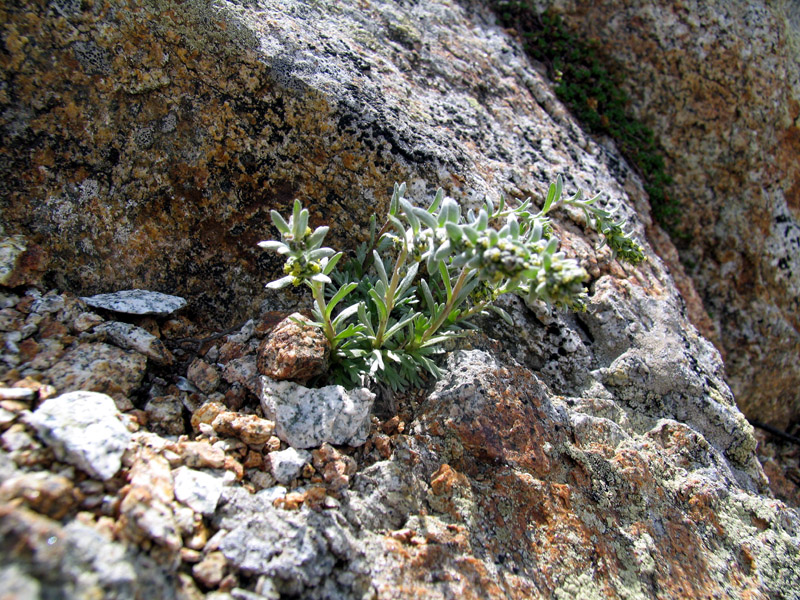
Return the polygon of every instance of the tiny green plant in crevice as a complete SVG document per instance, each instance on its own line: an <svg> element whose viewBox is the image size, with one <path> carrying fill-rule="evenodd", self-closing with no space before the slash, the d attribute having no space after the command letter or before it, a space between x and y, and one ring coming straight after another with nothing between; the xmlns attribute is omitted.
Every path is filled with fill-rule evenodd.
<svg viewBox="0 0 800 600"><path fill-rule="evenodd" d="M613 74L604 66L610 62L599 51L597 44L582 40L566 29L560 16L551 12L538 13L530 1L524 0L491 0L491 4L504 26L515 28L523 38L526 51L535 59L545 64L555 84L554 91L576 116L591 132L605 134L614 138L623 154L642 175L656 221L676 240L684 239L686 235L680 228L680 211L678 203L669 197L667 187L673 182L665 170L664 160L651 130L629 114L627 107L630 99L622 89L620 76Z"/></svg>
<svg viewBox="0 0 800 600"><path fill-rule="evenodd" d="M259 246L285 256L284 276L266 285L272 289L303 285L309 287L314 300L313 315L331 345L332 364L329 379L348 388L372 380L396 390L423 383L422 374L441 375L433 357L443 351L443 344L473 328L469 318L491 311L513 324L507 312L492 303L502 294L515 293L531 301L540 300L557 307L581 310L585 307L587 273L576 261L558 250L559 242L546 215L555 207L567 204L583 209L587 222L600 232L615 257L635 265L645 258L641 246L623 229L624 223L596 204L597 197L585 200L580 192L568 198L562 197L561 177L550 186L541 211L534 209L529 199L514 209L501 200L498 206L487 200L481 210L463 212L459 204L439 191L427 209L415 206L405 198L405 184L395 186L386 219L379 230L373 214L370 238L347 261L344 254L322 245L329 229L326 225L310 230L308 211L296 200L289 220L272 210L271 218L282 239L261 242Z"/></svg>

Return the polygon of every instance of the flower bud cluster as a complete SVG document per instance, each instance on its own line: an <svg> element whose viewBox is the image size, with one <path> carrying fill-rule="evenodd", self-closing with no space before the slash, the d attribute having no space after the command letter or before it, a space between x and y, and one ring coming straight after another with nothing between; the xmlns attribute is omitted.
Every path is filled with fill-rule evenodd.
<svg viewBox="0 0 800 600"><path fill-rule="evenodd" d="M283 268L284 274L292 277L292 286L298 286L304 283L304 281L322 272L323 266L321 260L310 260L303 252L289 256Z"/></svg>
<svg viewBox="0 0 800 600"><path fill-rule="evenodd" d="M564 257L563 253L559 252L549 255L549 260L544 261L529 284L529 300L539 299L561 308L575 310L585 310L587 294L583 284L589 278L587 273L575 259Z"/></svg>
<svg viewBox="0 0 800 600"><path fill-rule="evenodd" d="M606 222L599 229L605 239L605 243L610 247L614 255L627 262L633 265L639 264L644 258L643 248L627 233L623 231L620 223Z"/></svg>
<svg viewBox="0 0 800 600"><path fill-rule="evenodd" d="M486 281L482 279L470 294L469 298L473 305L485 305L493 302L498 298L500 294L498 290Z"/></svg>
<svg viewBox="0 0 800 600"><path fill-rule="evenodd" d="M478 276L481 280L496 284L505 279L517 279L523 273L532 268L533 264L530 249L518 240L510 239L499 239L496 244L492 246L489 236L482 236L478 241L476 247L478 259Z"/></svg>

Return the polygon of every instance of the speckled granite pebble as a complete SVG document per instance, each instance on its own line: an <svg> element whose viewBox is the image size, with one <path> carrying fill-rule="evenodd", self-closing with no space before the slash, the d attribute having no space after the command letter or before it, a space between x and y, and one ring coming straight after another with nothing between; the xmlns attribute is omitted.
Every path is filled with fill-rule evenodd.
<svg viewBox="0 0 800 600"><path fill-rule="evenodd" d="M261 403L265 415L276 422L276 435L294 448L313 448L327 442L332 444L358 446L364 443L369 432L370 412L376 395L365 388L358 388L349 392L340 386L327 386L322 388L310 389L295 383L286 381L274 381L264 376L262 380Z"/></svg>

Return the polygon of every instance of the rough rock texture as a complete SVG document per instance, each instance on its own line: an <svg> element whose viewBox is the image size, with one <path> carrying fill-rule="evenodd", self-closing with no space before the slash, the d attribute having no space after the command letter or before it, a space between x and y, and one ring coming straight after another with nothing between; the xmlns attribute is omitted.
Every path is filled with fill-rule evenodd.
<svg viewBox="0 0 800 600"><path fill-rule="evenodd" d="M330 344L320 329L309 324L310 320L299 313L294 313L279 323L264 340L259 348L257 366L260 373L276 380L296 380L303 383L314 376L327 372L330 350Z"/></svg>
<svg viewBox="0 0 800 600"><path fill-rule="evenodd" d="M61 459L74 464L93 476L105 480L114 476L121 467L121 458L130 440L130 433L119 419L119 413L113 399L106 395L93 392L79 391L65 394L46 401L31 415L30 421L44 441L53 448L57 456Z"/></svg>
<svg viewBox="0 0 800 600"><path fill-rule="evenodd" d="M338 384L320 388L310 389L293 382L271 380L267 377L262 377L260 399L262 408L266 416L275 421L275 431L277 436L296 448L307 448L320 446L324 443L357 446L364 444L369 431L370 414L376 395L364 387L348 391Z"/></svg>
<svg viewBox="0 0 800 600"><path fill-rule="evenodd" d="M177 311L186 306L186 301L181 297L146 290L134 289L111 293L99 294L89 297L81 298L90 306L124 314L141 315L154 315L165 316Z"/></svg>
<svg viewBox="0 0 800 600"><path fill-rule="evenodd" d="M90 598L157 598L172 599L178 597L174 573L135 548L112 540L108 534L91 525L74 520L65 525L24 509L15 509L5 506L0 509L0 557L2 557L4 590L10 597L31 599L55 597L79 600Z"/></svg>
<svg viewBox="0 0 800 600"><path fill-rule="evenodd" d="M104 333L116 345L121 348L133 350L147 357L160 365L166 365L172 362L173 358L160 340L142 328L126 323L112 321L96 326L94 331Z"/></svg>
<svg viewBox="0 0 800 600"><path fill-rule="evenodd" d="M138 286L186 296L194 312L135 323L162 339L176 361L158 366L137 352L118 352L117 359L133 358L114 394L132 439L117 475L104 480L61 462L25 417L64 378L85 368L81 386L110 385L110 355L117 348L97 340L98 317L68 293L0 288L2 386L35 389L35 394L0 401L0 476L7 505L0 510L0 573L7 588L29 596L148 598L376 598L790 598L800 586L800 516L771 495L756 455L753 431L734 406L717 352L690 325L669 274L653 251L638 269L623 269L585 230L580 214L557 215L565 251L580 258L591 276L589 312L572 316L510 298L505 304L516 326L489 319L446 363L442 381L393 399L398 413L383 422L368 414L372 394L362 392L356 448L322 443L338 418L294 382L266 382L296 401L292 414L310 416L300 440L272 435L283 427L274 406L262 399L256 358L272 310L295 303L295 296L271 296L259 314L261 284L281 267L253 245L268 236L267 213L299 195L312 209L312 225L331 223L331 242L354 244L371 214L384 208L394 180L409 180L410 196L421 201L438 185L466 204L503 193L512 198L539 191L560 171L568 194L580 186L618 205L640 237L650 221L640 182L615 152L584 137L521 51L482 4L449 2L218 2L4 3L0 128L0 199L9 232L47 248L49 282L86 293ZM278 486L270 466L309 442L311 460ZM209 323L238 315L251 320L226 332L209 331ZM49 502L55 489L65 490L64 504Z"/></svg>
<svg viewBox="0 0 800 600"><path fill-rule="evenodd" d="M800 176L800 8L796 2L666 0L644 3L615 0L582 3L571 0L540 0L534 3L542 9L550 5L564 15L565 23L584 38L599 40L604 51L621 64L634 112L653 129L664 150L668 171L675 181L669 192L683 207L682 221L692 238L680 252L716 328L730 383L741 409L749 416L784 428L800 418Z"/></svg>

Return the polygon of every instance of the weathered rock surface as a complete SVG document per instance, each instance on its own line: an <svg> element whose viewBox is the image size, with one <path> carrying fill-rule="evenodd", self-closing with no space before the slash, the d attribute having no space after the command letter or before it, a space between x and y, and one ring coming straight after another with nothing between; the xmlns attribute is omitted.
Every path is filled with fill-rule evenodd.
<svg viewBox="0 0 800 600"><path fill-rule="evenodd" d="M18 593L48 598L66 589L77 598L342 598L550 598L787 597L800 587L800 516L771 496L756 456L753 434L724 383L719 355L689 324L670 276L649 248L647 264L625 271L584 231L580 215L570 213L556 221L567 251L581 258L592 278L588 313L567 316L511 298L506 305L516 326L485 319L482 332L464 342L478 348L450 356L440 383L396 399L400 413L383 423L369 417L372 394L362 391L358 418L337 425L321 391L260 379L255 354L270 328L252 320L233 333L209 335L208 322L236 315L256 319L262 282L281 267L257 251L271 207L283 210L296 195L312 206L312 224L332 224L331 241L353 245L371 214L384 208L393 181L408 180L411 196L420 200L439 184L467 205L502 192L513 198L540 190L559 171L568 190L603 191L642 234L649 217L639 181L612 150L586 139L483 4L426 3L180 2L129 2L123 10L97 3L7 4L0 7L3 43L0 127L8 143L0 149L0 202L10 232L47 247L50 279L82 293L125 286L168 289L189 299L197 324L176 320L159 327L176 359L172 365L150 365L144 356L92 340L99 319L66 294L7 289L0 296L3 385L17 388L29 377L52 382L84 370L80 386L114 385L132 439L115 476L99 481L57 460L24 415L48 394L43 385L29 401L2 400L8 419L0 423L0 475L7 504L0 515L0 573ZM289 422L306 415L299 438L274 436L282 427L274 399L295 399ZM270 468L292 454L306 462L277 485ZM153 432L159 415L169 420L171 440ZM62 504L47 496L59 488L68 494ZM269 304L295 304L287 295ZM327 435L351 428L346 439ZM112 371L127 356L135 363Z"/></svg>
<svg viewBox="0 0 800 600"><path fill-rule="evenodd" d="M296 380L302 384L312 377L326 372L330 353L330 344L320 329L311 325L308 318L299 313L294 313L276 325L259 347L257 366L260 373L276 380Z"/></svg>
<svg viewBox="0 0 800 600"><path fill-rule="evenodd" d="M295 448L312 448L327 443L341 445L359 446L365 442L370 427L370 414L376 394L365 388L357 388L348 392L342 386L334 385L310 389L290 381L274 381L266 377L262 377L260 400L265 414L275 422L275 431L277 436Z"/></svg>
<svg viewBox="0 0 800 600"><path fill-rule="evenodd" d="M645 3L611 0L591 3L568 0L539 0L533 3L541 9L552 7L564 15L565 24L586 39L598 40L603 50L621 65L634 112L653 129L663 148L669 174L675 179L669 194L682 205L682 220L692 240L680 251L717 331L730 383L739 404L746 415L784 428L800 418L800 215L800 65L800 11L796 2L667 0Z"/></svg>
<svg viewBox="0 0 800 600"><path fill-rule="evenodd" d="M119 313L135 315L152 315L167 316L186 306L186 302L183 298L172 295L140 289L134 289L111 293L99 294L89 297L82 298L89 306Z"/></svg>
<svg viewBox="0 0 800 600"><path fill-rule="evenodd" d="M76 465L91 475L103 480L113 477L121 467L121 458L129 443L131 434L119 419L119 413L113 399L106 395L93 392L80 391L64 394L46 401L31 415L30 420L42 439L54 450L59 458Z"/></svg>
<svg viewBox="0 0 800 600"><path fill-rule="evenodd" d="M159 339L142 328L126 323L112 321L101 324L95 327L95 331L104 333L114 344L124 349L133 350L146 356L157 364L162 365L170 364L174 359L168 350Z"/></svg>
<svg viewBox="0 0 800 600"><path fill-rule="evenodd" d="M54 365L46 372L50 383L60 392L84 390L98 392L112 396L120 405L120 409L132 408L128 395L140 384L145 372L147 359L143 355L133 351L126 351L111 345L99 343L81 343L70 350Z"/></svg>

